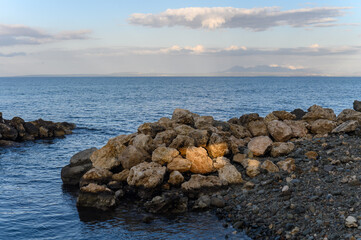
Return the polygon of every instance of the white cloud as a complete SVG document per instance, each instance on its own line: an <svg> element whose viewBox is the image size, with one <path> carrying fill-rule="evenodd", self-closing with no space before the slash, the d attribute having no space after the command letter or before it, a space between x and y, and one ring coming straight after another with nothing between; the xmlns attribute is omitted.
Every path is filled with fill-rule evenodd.
<svg viewBox="0 0 361 240"><path fill-rule="evenodd" d="M163 27L184 26L195 29L198 28L212 29L221 28L242 28L257 31L263 31L269 28L279 26L305 27L306 26L323 26L321 27L333 26L332 23L336 22L336 18L345 14L344 10L351 8L346 7L320 7L281 11L279 7L269 7L248 9L228 7L215 7L211 8L191 7L190 8L170 9L158 14L147 13L149 14L136 13L132 14L128 20L132 24L153 27Z"/></svg>
<svg viewBox="0 0 361 240"><path fill-rule="evenodd" d="M25 45L29 45L40 44L58 41L66 40L70 40L89 39L88 35L92 32L88 30L70 31L61 32L56 34L52 34L42 30L23 25L0 24L0 46Z"/></svg>

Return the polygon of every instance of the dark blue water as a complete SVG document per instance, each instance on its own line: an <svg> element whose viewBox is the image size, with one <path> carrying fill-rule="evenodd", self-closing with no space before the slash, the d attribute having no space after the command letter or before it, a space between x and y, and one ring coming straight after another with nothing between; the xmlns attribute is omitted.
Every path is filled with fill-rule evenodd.
<svg viewBox="0 0 361 240"><path fill-rule="evenodd" d="M16 148L0 149L0 239L152 239L179 238L216 239L223 238L227 233L240 239L241 235L232 235L233 228L224 229L214 216L206 213L193 213L171 219L164 217L160 217L150 224L141 223L143 213L124 205L111 215L100 215L96 213L79 213L75 206L76 199L71 191L62 188L60 173L61 167L67 164L71 156L77 152L93 146L102 147L110 137L135 132L140 123L156 121L161 117L170 117L175 108L185 108L202 115L211 115L220 120L226 120L251 112L257 112L264 116L274 110L292 110L296 108L306 109L311 105L316 104L333 108L337 114L344 108L352 108L352 101L361 97L361 78L170 78L0 78L0 111L7 120L17 115L28 121L40 118L55 121L67 121L76 123L78 127L73 134L64 139L45 141L27 142Z"/></svg>

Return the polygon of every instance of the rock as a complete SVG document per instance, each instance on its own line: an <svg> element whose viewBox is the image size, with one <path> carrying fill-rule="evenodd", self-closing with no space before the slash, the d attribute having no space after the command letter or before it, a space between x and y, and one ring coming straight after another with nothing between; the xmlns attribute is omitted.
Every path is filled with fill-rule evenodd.
<svg viewBox="0 0 361 240"><path fill-rule="evenodd" d="M14 127L17 131L18 133L18 137L23 138L25 136L26 132L26 131L23 125L25 122L22 118L18 117L14 117L10 122L10 126Z"/></svg>
<svg viewBox="0 0 361 240"><path fill-rule="evenodd" d="M246 173L249 177L253 178L258 175L260 174L260 162L257 160L252 159L248 159L247 163L246 172Z"/></svg>
<svg viewBox="0 0 361 240"><path fill-rule="evenodd" d="M27 133L35 138L37 138L39 135L39 128L32 123L30 122L25 122L23 125Z"/></svg>
<svg viewBox="0 0 361 240"><path fill-rule="evenodd" d="M271 121L275 120L279 120L273 113L269 113L264 119L264 121L266 124Z"/></svg>
<svg viewBox="0 0 361 240"><path fill-rule="evenodd" d="M132 186L148 188L154 188L160 184L162 183L166 171L166 167L162 167L160 164L153 162L147 163L149 162L143 162L138 165L131 168L127 180L128 184Z"/></svg>
<svg viewBox="0 0 361 240"><path fill-rule="evenodd" d="M91 162L90 158L93 152L97 150L97 148L93 147L94 148L87 149L79 152L72 156L70 160L70 165L73 166L81 165L86 164L91 164Z"/></svg>
<svg viewBox="0 0 361 240"><path fill-rule="evenodd" d="M287 155L293 151L295 147L293 143L291 142L284 143L282 142L276 142L272 144L271 155L273 157L277 157Z"/></svg>
<svg viewBox="0 0 361 240"><path fill-rule="evenodd" d="M266 160L261 164L261 168L266 170L268 172L272 173L279 172L279 168L271 161L270 160Z"/></svg>
<svg viewBox="0 0 361 240"><path fill-rule="evenodd" d="M253 189L255 186L255 184L253 182L249 181L247 182L243 185L242 189L249 190Z"/></svg>
<svg viewBox="0 0 361 240"><path fill-rule="evenodd" d="M298 138L302 138L307 136L308 132L306 125L306 122L302 121L287 120L283 121L289 126L291 127L292 131L294 137Z"/></svg>
<svg viewBox="0 0 361 240"><path fill-rule="evenodd" d="M247 137L251 137L251 133L248 131L246 127L234 124L230 124L230 129L231 133L235 138L242 139Z"/></svg>
<svg viewBox="0 0 361 240"><path fill-rule="evenodd" d="M339 133L343 132L346 133L355 131L358 126L359 126L359 122L354 120L350 120L343 123L332 130L332 133Z"/></svg>
<svg viewBox="0 0 361 240"><path fill-rule="evenodd" d="M10 126L3 123L0 123L0 134L1 134L3 139L6 140L11 140L13 141L17 139L18 133L16 129Z"/></svg>
<svg viewBox="0 0 361 240"><path fill-rule="evenodd" d="M210 197L207 195L203 195L201 196L196 200L194 205L193 208L194 210L201 209L205 209L210 207L211 201Z"/></svg>
<svg viewBox="0 0 361 240"><path fill-rule="evenodd" d="M308 159L313 160L317 160L318 156L319 156L317 152L313 151L309 151L305 153L305 155Z"/></svg>
<svg viewBox="0 0 361 240"><path fill-rule="evenodd" d="M291 138L293 137L293 133L291 127L289 126L285 123L281 121L276 120L269 122L268 125L267 124L268 130L272 137L278 142L283 142L287 141Z"/></svg>
<svg viewBox="0 0 361 240"><path fill-rule="evenodd" d="M183 196L183 194L178 192L166 192L168 193L164 193L160 196L158 196L154 197L151 201L146 202L144 206L147 210L148 211L152 213L182 213L187 211L188 202L188 198Z"/></svg>
<svg viewBox="0 0 361 240"><path fill-rule="evenodd" d="M206 176L198 174L193 174L195 175L192 175L189 181L185 182L181 185L182 190L187 191L197 191L204 188L218 188L229 184L225 181L221 180L219 177L215 176Z"/></svg>
<svg viewBox="0 0 361 240"><path fill-rule="evenodd" d="M292 120L296 119L296 115L293 114L285 111L274 111L272 112L274 116L278 118L280 120Z"/></svg>
<svg viewBox="0 0 361 240"><path fill-rule="evenodd" d="M189 110L181 109L175 109L172 116L172 120L173 120L178 123L182 124L191 125L189 126L194 126L194 120L193 115Z"/></svg>
<svg viewBox="0 0 361 240"><path fill-rule="evenodd" d="M247 146L249 150L253 153L254 156L260 156L264 155L271 146L273 142L272 141L268 136L261 136L253 138L250 142L249 142Z"/></svg>
<svg viewBox="0 0 361 240"><path fill-rule="evenodd" d="M193 127L183 124L179 124L175 127L174 128L174 129L178 135L187 135L191 132L195 130Z"/></svg>
<svg viewBox="0 0 361 240"><path fill-rule="evenodd" d="M230 164L227 164L223 167L219 169L218 170L218 175L220 179L229 183L230 184L234 184L241 183L243 182L242 175L236 168L236 167L229 163Z"/></svg>
<svg viewBox="0 0 361 240"><path fill-rule="evenodd" d="M324 119L319 119L311 123L311 129L312 133L319 134L324 134L329 133L336 127L336 123L333 121L328 120Z"/></svg>
<svg viewBox="0 0 361 240"><path fill-rule="evenodd" d="M49 132L49 129L45 128L47 127L41 126L39 128L39 137L41 138L45 138L52 137L51 132Z"/></svg>
<svg viewBox="0 0 361 240"><path fill-rule="evenodd" d="M183 156L185 156L186 152L186 150L188 147L195 146L195 140L192 138L188 136L182 135L178 135L172 142L169 146L170 148L174 148L179 150L180 154Z"/></svg>
<svg viewBox="0 0 361 240"><path fill-rule="evenodd" d="M175 158L179 155L179 151L177 149L173 148L161 147L159 147L155 149L152 154L152 161L158 163L162 165L166 163L169 163Z"/></svg>
<svg viewBox="0 0 361 240"><path fill-rule="evenodd" d="M155 149L152 137L149 135L142 134L138 134L134 139L132 145L138 149L142 150L146 152L150 153Z"/></svg>
<svg viewBox="0 0 361 240"><path fill-rule="evenodd" d="M83 175L80 180L80 186L84 186L90 183L103 184L105 184L109 182L109 180L111 180L113 173L108 170L100 168L92 168Z"/></svg>
<svg viewBox="0 0 361 240"><path fill-rule="evenodd" d="M211 116L201 116L197 118L196 117L195 123L195 127L198 129L206 129L212 126L213 126L213 124L214 118Z"/></svg>
<svg viewBox="0 0 361 240"><path fill-rule="evenodd" d="M214 120L213 122L213 126L220 131L222 131L226 132L230 131L230 124L227 122L220 121Z"/></svg>
<svg viewBox="0 0 361 240"><path fill-rule="evenodd" d="M246 126L249 122L258 120L262 120L262 117L258 116L260 115L256 113L249 113L251 114L246 114L241 116L239 119L241 125Z"/></svg>
<svg viewBox="0 0 361 240"><path fill-rule="evenodd" d="M207 152L204 148L200 147L190 147L189 149L188 147L186 154L186 158L192 162L192 164L190 170L193 173L208 173L213 171L213 163L212 159L208 156Z"/></svg>
<svg viewBox="0 0 361 240"><path fill-rule="evenodd" d="M190 138L194 139L196 148L197 147L206 147L209 139L209 135L207 130L195 130L191 132L190 131L189 136Z"/></svg>
<svg viewBox="0 0 361 240"><path fill-rule="evenodd" d="M321 108L323 107L316 105L314 105L309 108L307 113L302 117L303 120L310 121L314 121L319 119L323 119L327 120L334 121L336 120L336 116L333 110L328 108Z"/></svg>
<svg viewBox="0 0 361 240"><path fill-rule="evenodd" d="M257 121L253 121L249 122L247 126L249 130L253 137L262 136L268 136L268 130L266 125L263 120L255 120Z"/></svg>
<svg viewBox="0 0 361 240"><path fill-rule="evenodd" d="M280 161L276 164L280 167L279 168L285 171L290 172L294 171L296 169L295 160L292 158L288 158L282 161Z"/></svg>
<svg viewBox="0 0 361 240"><path fill-rule="evenodd" d="M164 130L166 131L159 132L154 139L154 143L155 147L164 146L162 145L169 146L172 142L177 136L177 133L173 130Z"/></svg>
<svg viewBox="0 0 361 240"><path fill-rule="evenodd" d="M247 142L246 140L242 139L238 139L233 136L232 136L228 138L227 143L228 147L231 151L233 155L234 155L240 152L243 147L246 146Z"/></svg>
<svg viewBox="0 0 361 240"><path fill-rule="evenodd" d="M221 157L227 155L229 152L227 141L221 136L219 134L213 133L210 138L207 148L209 155L213 158Z"/></svg>
<svg viewBox="0 0 361 240"><path fill-rule="evenodd" d="M153 138L160 132L165 131L166 129L165 127L158 123L144 123L138 127L138 133L141 134L149 135Z"/></svg>
<svg viewBox="0 0 361 240"><path fill-rule="evenodd" d="M79 185L80 180L83 175L92 168L92 164L90 163L86 163L84 164L75 166L67 165L61 169L61 178L63 182L63 184L68 185Z"/></svg>
<svg viewBox="0 0 361 240"><path fill-rule="evenodd" d="M79 195L77 199L77 206L80 207L95 208L106 211L107 210L116 206L116 199L113 191L112 191L104 186L100 186L92 183L87 186L81 188L80 191Z"/></svg>
<svg viewBox="0 0 361 240"><path fill-rule="evenodd" d="M112 176L112 180L120 182L126 182L129 175L130 170L129 169L125 169L119 173L113 174Z"/></svg>
<svg viewBox="0 0 361 240"><path fill-rule="evenodd" d="M0 140L0 146L3 147L10 147L17 146L18 144L18 143L14 141L4 140Z"/></svg>
<svg viewBox="0 0 361 240"><path fill-rule="evenodd" d="M225 206L225 202L223 198L217 197L212 197L211 200L211 204L210 202L211 206L213 206L219 208L224 208Z"/></svg>
<svg viewBox="0 0 361 240"><path fill-rule="evenodd" d="M182 158L182 157L179 156L175 158L169 163L168 162L167 168L171 171L187 172L188 171L191 169L192 163L190 160Z"/></svg>
<svg viewBox="0 0 361 240"><path fill-rule="evenodd" d="M224 167L225 165L230 164L230 160L225 157L218 157L214 159L213 160L213 168L215 169L219 169Z"/></svg>
<svg viewBox="0 0 361 240"><path fill-rule="evenodd" d="M301 120L306 113L306 112L301 109L297 108L298 109L295 109L290 113L296 116L297 117L293 120Z"/></svg>
<svg viewBox="0 0 361 240"><path fill-rule="evenodd" d="M351 109L344 109L337 117L336 121L340 124L347 121L354 120L358 121L359 124L361 124L361 113L360 111L356 111Z"/></svg>
<svg viewBox="0 0 361 240"><path fill-rule="evenodd" d="M100 149L95 151L91 156L90 159L92 162L94 167L105 168L103 169L108 169L108 170L119 166L121 163L119 159L120 154L127 148L124 144L124 140L126 137L126 135L120 135L120 136L113 138L111 138L105 146Z"/></svg>
<svg viewBox="0 0 361 240"><path fill-rule="evenodd" d="M241 154L239 153L233 156L233 161L241 164L244 162L247 156L246 154Z"/></svg>
<svg viewBox="0 0 361 240"><path fill-rule="evenodd" d="M361 112L361 101L355 100L353 103L353 107L355 111Z"/></svg>
<svg viewBox="0 0 361 240"><path fill-rule="evenodd" d="M171 173L169 177L168 183L169 183L173 185L181 185L179 184L183 183L184 179L183 175L178 171L175 171L171 172Z"/></svg>
<svg viewBox="0 0 361 240"><path fill-rule="evenodd" d="M356 218L352 216L348 216L345 221L345 226L349 228L354 228L358 227L357 219Z"/></svg>
<svg viewBox="0 0 361 240"><path fill-rule="evenodd" d="M141 151L143 150L139 149L132 145L130 145L124 149L120 154L118 157L119 161L120 161L123 168L126 169L130 169L134 166L138 165L140 163L150 160L151 157L150 156L147 151Z"/></svg>

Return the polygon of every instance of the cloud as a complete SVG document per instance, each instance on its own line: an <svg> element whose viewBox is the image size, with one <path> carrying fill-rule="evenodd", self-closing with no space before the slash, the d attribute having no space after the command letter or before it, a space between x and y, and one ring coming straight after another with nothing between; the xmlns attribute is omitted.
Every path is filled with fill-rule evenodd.
<svg viewBox="0 0 361 240"><path fill-rule="evenodd" d="M191 7L189 8L169 9L158 14L151 14L135 13L130 16L128 20L132 24L153 27L164 27L183 26L195 29L200 28L208 29L227 28L242 28L254 31L263 31L273 27L281 26L302 27L318 26L327 27L327 24L331 24L337 21L336 17L344 15L346 9L351 9L348 7L320 7L281 11L279 7L269 7L248 9L228 7L215 7L211 8Z"/></svg>
<svg viewBox="0 0 361 240"><path fill-rule="evenodd" d="M61 32L56 34L52 34L45 31L34 28L28 26L22 25L0 24L0 46L26 45L33 45L53 42L66 40L70 40L89 39L88 35L92 32L88 30L70 31Z"/></svg>
<svg viewBox="0 0 361 240"><path fill-rule="evenodd" d="M12 53L4 54L6 53L0 53L0 57L13 57L20 56L24 56L27 54L23 52L16 52Z"/></svg>

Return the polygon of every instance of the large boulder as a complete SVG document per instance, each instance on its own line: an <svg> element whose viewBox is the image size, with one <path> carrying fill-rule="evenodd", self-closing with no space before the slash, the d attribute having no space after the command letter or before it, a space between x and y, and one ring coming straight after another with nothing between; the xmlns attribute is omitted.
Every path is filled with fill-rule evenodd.
<svg viewBox="0 0 361 240"><path fill-rule="evenodd" d="M142 134L138 134L134 139L132 145L136 147L138 149L143 150L149 153L150 153L155 149L152 137L149 135Z"/></svg>
<svg viewBox="0 0 361 240"><path fill-rule="evenodd" d="M179 109L175 109L172 115L172 120L173 120L178 123L182 124L191 125L189 126L194 126L194 116L189 110L181 109L177 108Z"/></svg>
<svg viewBox="0 0 361 240"><path fill-rule="evenodd" d="M192 138L188 136L184 135L178 135L172 142L169 146L171 148L173 148L178 149L181 154L181 155L185 156L186 152L186 150L188 147L195 146L195 140Z"/></svg>
<svg viewBox="0 0 361 240"><path fill-rule="evenodd" d="M39 128L32 123L30 122L25 122L23 125L27 133L35 138L37 138L39 135Z"/></svg>
<svg viewBox="0 0 361 240"><path fill-rule="evenodd" d="M306 113L306 112L299 108L295 109L290 113L293 114L297 117L293 120L301 120Z"/></svg>
<svg viewBox="0 0 361 240"><path fill-rule="evenodd" d="M293 114L285 111L273 111L272 114L280 120L292 120L296 119L296 115Z"/></svg>
<svg viewBox="0 0 361 240"><path fill-rule="evenodd" d="M209 155L213 158L215 158L227 155L229 152L229 150L227 142L224 137L216 133L213 133L210 138L207 148Z"/></svg>
<svg viewBox="0 0 361 240"><path fill-rule="evenodd" d="M286 124L285 122L277 120L276 120L269 122L268 125L267 124L268 130L272 137L278 142L283 142L287 141L293 137L293 133L291 127Z"/></svg>
<svg viewBox="0 0 361 240"><path fill-rule="evenodd" d="M329 120L323 119L319 119L311 123L311 129L312 133L319 134L323 134L330 133L336 126L336 122Z"/></svg>
<svg viewBox="0 0 361 240"><path fill-rule="evenodd" d="M282 142L276 142L272 144L271 155L272 157L276 157L283 156L287 155L293 151L295 147L293 143L291 142L286 142L288 143Z"/></svg>
<svg viewBox="0 0 361 240"><path fill-rule="evenodd" d="M208 156L207 152L204 148L200 147L191 147L189 148L188 148L186 153L186 157L192 164L190 170L193 173L203 173L201 174L212 172L213 168L213 163L212 159Z"/></svg>
<svg viewBox="0 0 361 240"><path fill-rule="evenodd" d="M212 126L213 126L213 124L214 118L211 116L201 116L197 118L196 117L195 123L195 127L198 129L207 129Z"/></svg>
<svg viewBox="0 0 361 240"><path fill-rule="evenodd" d="M361 112L361 101L355 100L353 103L353 107L355 111Z"/></svg>
<svg viewBox="0 0 361 240"><path fill-rule="evenodd" d="M249 113L251 114L246 114L242 115L239 119L239 123L244 126L246 126L249 122L258 120L262 120L262 116L261 118L258 113Z"/></svg>
<svg viewBox="0 0 361 240"><path fill-rule="evenodd" d="M92 168L83 175L80 180L80 186L84 186L90 183L102 184L106 184L107 183L111 180L113 173L108 170L100 168Z"/></svg>
<svg viewBox="0 0 361 240"><path fill-rule="evenodd" d="M155 149L152 154L152 161L157 163L161 165L166 164L164 163L169 163L180 154L178 150L174 148L163 147L159 147Z"/></svg>
<svg viewBox="0 0 361 240"><path fill-rule="evenodd" d="M128 184L132 186L148 188L154 188L160 184L162 183L164 176L166 172L166 167L164 167L157 163L153 162L147 163L149 162L143 162L138 165L131 168L127 180Z"/></svg>
<svg viewBox="0 0 361 240"><path fill-rule="evenodd" d="M130 170L128 169L124 169L124 170L118 173L112 175L112 179L113 181L122 182L126 182L129 175Z"/></svg>
<svg viewBox="0 0 361 240"><path fill-rule="evenodd" d="M324 119L332 121L334 121L336 120L336 116L333 110L328 108L321 108L323 107L316 105L314 105L309 108L307 113L302 117L303 120L310 121L314 121L320 119Z"/></svg>
<svg viewBox="0 0 361 240"><path fill-rule="evenodd" d="M262 136L268 136L268 130L266 125L263 120L255 120L257 121L253 121L249 122L247 126L253 137Z"/></svg>
<svg viewBox="0 0 361 240"><path fill-rule="evenodd" d="M252 139L248 144L248 149L256 156L261 156L265 154L266 152L271 146L273 142L268 136L260 136Z"/></svg>
<svg viewBox="0 0 361 240"><path fill-rule="evenodd" d="M0 123L0 134L1 134L3 139L7 140L11 140L13 141L17 139L18 133L16 129L15 128L3 123Z"/></svg>
<svg viewBox="0 0 361 240"><path fill-rule="evenodd" d="M189 160L181 157L181 156L174 158L169 164L168 162L167 168L171 171L173 171L186 172L190 170L192 165L192 161Z"/></svg>
<svg viewBox="0 0 361 240"><path fill-rule="evenodd" d="M189 181L185 182L181 185L182 190L185 191L197 191L201 189L208 188L218 188L229 184L225 181L216 176L206 176L198 174L193 174L195 175L192 175Z"/></svg>
<svg viewBox="0 0 361 240"><path fill-rule="evenodd" d="M350 120L341 124L332 130L332 133L339 133L343 132L346 133L355 131L358 126L360 125L358 121L354 120Z"/></svg>
<svg viewBox="0 0 361 240"><path fill-rule="evenodd" d="M144 123L138 127L138 133L141 134L149 135L153 138L160 132L164 131L167 129L159 123Z"/></svg>
<svg viewBox="0 0 361 240"><path fill-rule="evenodd" d="M73 166L81 165L86 164L91 164L90 158L93 152L97 150L97 148L93 147L94 148L87 149L79 152L72 156L70 160L70 165Z"/></svg>
<svg viewBox="0 0 361 240"><path fill-rule="evenodd" d="M98 185L92 183L82 188L81 187L79 195L77 199L77 207L95 208L98 209L106 211L116 206L116 198L114 192L108 188L102 185Z"/></svg>
<svg viewBox="0 0 361 240"><path fill-rule="evenodd" d="M126 169L130 169L134 166L138 165L138 164L148 160L150 160L151 157L148 152L147 152L143 150L139 149L132 145L130 145L124 149L120 154L118 157L119 161L120 161L123 168Z"/></svg>
<svg viewBox="0 0 361 240"><path fill-rule="evenodd" d="M174 128L174 129L178 135L187 135L191 132L195 130L194 128L188 125L183 124L179 124L175 127Z"/></svg>
<svg viewBox="0 0 361 240"><path fill-rule="evenodd" d="M292 130L293 136L297 138L301 138L306 137L307 133L308 135L307 123L304 121L303 121L285 120L284 122L289 126L290 126Z"/></svg>
<svg viewBox="0 0 361 240"><path fill-rule="evenodd" d="M242 175L236 168L236 167L231 164L227 164L222 167L223 168L218 169L218 175L220 179L225 181L229 183L230 184L234 184L241 183L243 182Z"/></svg>
<svg viewBox="0 0 361 240"><path fill-rule="evenodd" d="M191 132L190 132L188 136L193 139L194 139L195 143L195 146L200 147L206 147L207 144L209 140L209 134L207 130L195 130Z"/></svg>
<svg viewBox="0 0 361 240"><path fill-rule="evenodd" d="M171 130L166 130L158 133L154 139L154 143L155 147L164 146L169 146L172 142L177 136L177 135L176 131L169 129Z"/></svg>
<svg viewBox="0 0 361 240"><path fill-rule="evenodd" d="M240 152L243 147L246 146L247 142L247 141L243 139L239 139L235 137L232 134L232 136L228 138L227 143L228 147L232 153L234 155Z"/></svg>
<svg viewBox="0 0 361 240"><path fill-rule="evenodd" d="M25 136L26 132L26 131L23 124L26 122L21 118L19 117L14 117L14 118L10 120L10 126L14 127L17 131L18 133L18 137L22 139Z"/></svg>
<svg viewBox="0 0 361 240"><path fill-rule="evenodd" d="M230 124L230 128L231 134L235 137L239 139L242 139L247 137L251 137L251 133L248 131L246 127L239 125L234 124Z"/></svg>
<svg viewBox="0 0 361 240"><path fill-rule="evenodd" d="M184 178L182 174L178 171L174 171L170 173L168 183L172 184L173 185L180 185L184 180Z"/></svg>
<svg viewBox="0 0 361 240"><path fill-rule="evenodd" d="M356 111L351 109L344 109L337 117L337 119L336 119L339 124L350 120L355 120L359 122L360 125L361 123L361 113L360 111Z"/></svg>

